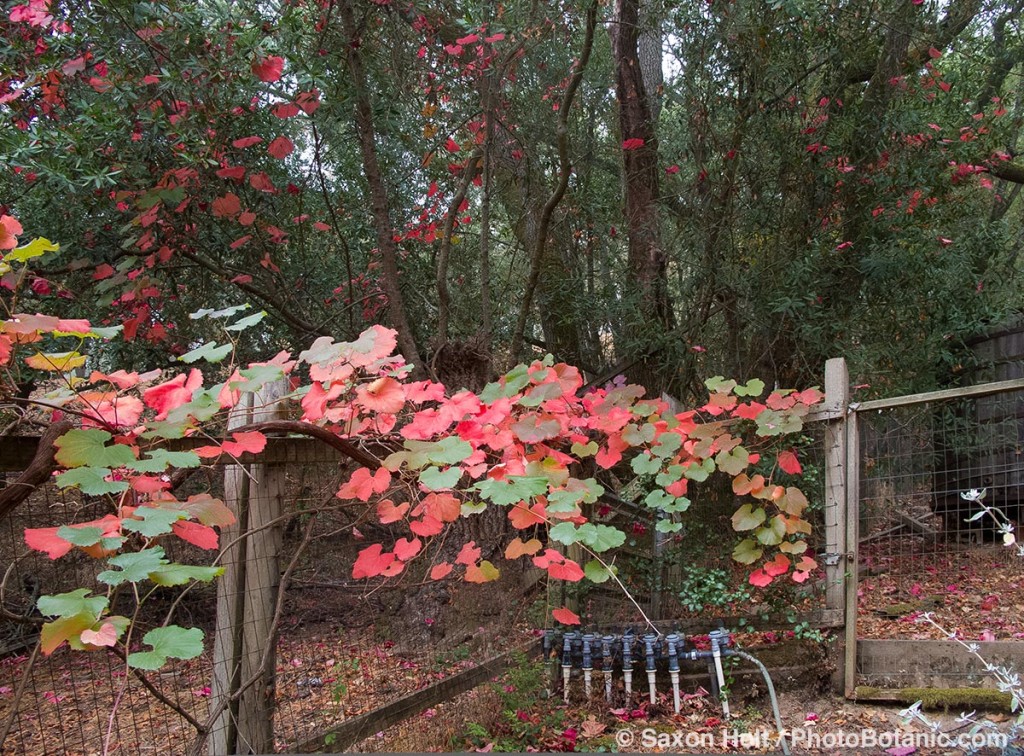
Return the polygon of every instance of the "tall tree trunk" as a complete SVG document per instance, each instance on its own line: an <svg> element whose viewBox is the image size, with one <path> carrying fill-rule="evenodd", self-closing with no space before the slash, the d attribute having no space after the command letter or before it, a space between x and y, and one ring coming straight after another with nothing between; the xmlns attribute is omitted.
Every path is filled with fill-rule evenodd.
<svg viewBox="0 0 1024 756"><path fill-rule="evenodd" d="M376 134L366 75L360 52L361 41L351 5L352 0L346 0L339 5L346 42L346 54L355 96L355 120L365 176L369 188L370 204L381 260L382 283L387 298L390 323L397 331L399 347L407 362L413 365L413 375L419 378L426 376L421 357L407 314L399 283L398 257L390 215L388 194L376 152Z"/></svg>
<svg viewBox="0 0 1024 756"><path fill-rule="evenodd" d="M634 353L645 353L651 345L650 334L669 330L674 320L667 285L667 256L662 246L658 207L658 148L652 113L639 55L640 0L616 0L612 37L620 127L623 141L625 213L628 236L628 261L632 286L639 305L639 317L630 334ZM653 392L660 391L666 382L649 366L642 376L630 376L641 381Z"/></svg>

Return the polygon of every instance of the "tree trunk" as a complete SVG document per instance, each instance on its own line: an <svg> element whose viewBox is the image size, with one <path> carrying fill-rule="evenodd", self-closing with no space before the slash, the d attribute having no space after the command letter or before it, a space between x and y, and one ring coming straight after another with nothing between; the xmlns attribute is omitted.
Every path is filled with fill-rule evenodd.
<svg viewBox="0 0 1024 756"><path fill-rule="evenodd" d="M634 296L638 305L639 317L630 330L633 353L645 353L651 346L650 333L662 333L672 328L673 316L667 285L667 256L662 246L658 207L658 148L651 109L639 55L639 34L640 0L616 0L612 34L612 42L621 135L623 141L625 216L628 238L628 262ZM644 383L650 391L657 393L667 381L649 364L640 376L629 376Z"/></svg>
<svg viewBox="0 0 1024 756"><path fill-rule="evenodd" d="M421 356L407 314L399 283L398 257L390 215L388 194L376 153L376 133L365 71L359 50L361 43L350 0L341 3L340 10L347 46L347 59L355 96L355 122L369 194L370 205L381 261L382 284L388 301L388 311L391 324L398 332L398 343L405 360L414 366L413 375L418 378L426 377Z"/></svg>

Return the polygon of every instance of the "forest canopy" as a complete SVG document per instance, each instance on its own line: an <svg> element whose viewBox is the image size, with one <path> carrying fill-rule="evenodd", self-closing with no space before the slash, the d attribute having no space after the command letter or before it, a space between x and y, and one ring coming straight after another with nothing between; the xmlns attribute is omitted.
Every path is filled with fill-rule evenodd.
<svg viewBox="0 0 1024 756"><path fill-rule="evenodd" d="M239 306L267 312L258 334L239 343L240 357L258 360L324 335L350 341L375 322L397 329L398 348L418 375L474 389L532 353L551 353L599 383L618 375L687 400L702 393L702 379L717 373L784 386L818 384L826 357L847 356L854 379L876 394L955 381L971 367L965 341L1012 316L1017 298L1024 164L1016 156L1023 114L1021 0L830 2L759 0L472 3L338 0L279 2L29 2L7 3L0 19L0 212L61 246L39 260L27 282L6 269L0 282L23 312L53 312L123 329L124 341L92 346L101 369L165 365L211 339L216 321L188 314Z"/></svg>

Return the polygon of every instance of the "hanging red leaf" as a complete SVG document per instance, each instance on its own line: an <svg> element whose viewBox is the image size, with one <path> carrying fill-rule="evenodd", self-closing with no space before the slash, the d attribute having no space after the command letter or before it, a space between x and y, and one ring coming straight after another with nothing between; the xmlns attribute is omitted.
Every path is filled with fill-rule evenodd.
<svg viewBox="0 0 1024 756"><path fill-rule="evenodd" d="M537 502L528 507L523 503L516 504L509 508L508 517L513 527L520 530L526 529L545 522L546 513L543 504Z"/></svg>
<svg viewBox="0 0 1024 756"><path fill-rule="evenodd" d="M296 96L295 101L296 105L302 109L307 115L311 115L319 108L320 104L319 98L320 94L317 88L309 91L300 93Z"/></svg>
<svg viewBox="0 0 1024 756"><path fill-rule="evenodd" d="M383 553L383 546L378 543L361 550L353 566L352 575L354 579L370 578L380 576L397 559L394 553Z"/></svg>
<svg viewBox="0 0 1024 756"><path fill-rule="evenodd" d="M270 83L277 81L281 78L283 71L284 59L279 56L269 56L261 60L257 61L252 64L252 70L259 80Z"/></svg>
<svg viewBox="0 0 1024 756"><path fill-rule="evenodd" d="M575 613L566 607L562 607L557 609L552 610L552 616L559 623L567 625L580 625L581 623L580 617Z"/></svg>
<svg viewBox="0 0 1024 756"><path fill-rule="evenodd" d="M299 106L293 103L279 103L272 108L272 114L276 117L282 119L290 118L296 115L300 112Z"/></svg>
<svg viewBox="0 0 1024 756"><path fill-rule="evenodd" d="M796 455L793 451L787 450L778 454L778 466L785 472L792 475L798 475L802 473L802 467Z"/></svg>
<svg viewBox="0 0 1024 756"><path fill-rule="evenodd" d="M579 582L584 576L584 570L574 561L566 558L562 564L550 564L548 568L548 573L551 578L564 580L570 582Z"/></svg>
<svg viewBox="0 0 1024 756"><path fill-rule="evenodd" d="M414 538L410 540L403 538L397 540L394 547L394 553L397 558L402 561L407 561L411 559L419 553L422 547L422 541L418 538Z"/></svg>
<svg viewBox="0 0 1024 756"><path fill-rule="evenodd" d="M294 146L290 139L283 135L274 139L268 146L268 151L270 155L278 159L282 159L293 153Z"/></svg>
<svg viewBox="0 0 1024 756"><path fill-rule="evenodd" d="M766 574L773 578L786 573L789 569L791 565L790 560L783 554L777 554L771 562L766 563L763 569Z"/></svg>
<svg viewBox="0 0 1024 756"><path fill-rule="evenodd" d="M773 578L767 574L761 569L756 569L749 577L749 583L757 587L765 587L772 582Z"/></svg>
<svg viewBox="0 0 1024 756"><path fill-rule="evenodd" d="M238 214L241 210L241 205L239 197L233 193L229 192L222 197L215 199L212 204L212 212L215 217L232 217Z"/></svg>
<svg viewBox="0 0 1024 756"><path fill-rule="evenodd" d="M645 140L641 138L630 138L622 142L622 150L635 150L644 146Z"/></svg>
<svg viewBox="0 0 1024 756"><path fill-rule="evenodd" d="M443 562L434 566L430 572L430 578L433 580L438 580L442 579L451 573L453 569L453 565L447 562Z"/></svg>
<svg viewBox="0 0 1024 756"><path fill-rule="evenodd" d="M219 538L217 532L212 528L203 524L186 520L180 520L172 523L172 532L184 541L206 550L216 550L219 546Z"/></svg>
<svg viewBox="0 0 1024 756"><path fill-rule="evenodd" d="M227 166L216 171L216 175L220 178L227 180L241 181L244 177L246 170L244 166Z"/></svg>
<svg viewBox="0 0 1024 756"><path fill-rule="evenodd" d="M443 530L443 523L439 520L429 515L424 515L421 519L410 522L410 530L418 535L425 537L436 535Z"/></svg>
<svg viewBox="0 0 1024 756"><path fill-rule="evenodd" d="M482 550L475 545L475 541L471 541L463 545L463 546L455 561L456 564L460 564L468 566L476 563L481 558Z"/></svg>
<svg viewBox="0 0 1024 756"><path fill-rule="evenodd" d="M375 380L368 384L362 385L357 389L356 403L368 411L391 414L398 413L405 405L405 391L403 385L390 376L385 376Z"/></svg>
<svg viewBox="0 0 1024 756"><path fill-rule="evenodd" d="M368 501L373 494L385 492L391 483L391 472L382 467L372 473L368 468L362 467L355 471L347 482L337 492L337 497L343 499L357 499L361 501Z"/></svg>
<svg viewBox="0 0 1024 756"><path fill-rule="evenodd" d="M237 457L246 452L254 454L257 454L263 451L266 445L266 436L262 433L258 431L240 432L233 434L234 441L225 441L222 446L224 451L232 456Z"/></svg>
<svg viewBox="0 0 1024 756"><path fill-rule="evenodd" d="M250 136L237 139L232 142L232 144L235 148L242 149L258 144L263 141L263 138L259 136Z"/></svg>
<svg viewBox="0 0 1024 756"><path fill-rule="evenodd" d="M195 390L202 386L203 378L201 372L193 368L188 375L179 375L167 382L147 389L143 394L143 400L146 406L157 411L156 420L163 420L171 410L190 401Z"/></svg>
<svg viewBox="0 0 1024 756"><path fill-rule="evenodd" d="M384 499L379 502L377 506L377 513L381 524L390 524L399 521L403 519L410 506L408 502L396 506L393 501L389 499Z"/></svg>
<svg viewBox="0 0 1024 756"><path fill-rule="evenodd" d="M420 505L427 516L442 522L454 522L461 516L461 502L452 494L432 492L423 498Z"/></svg>

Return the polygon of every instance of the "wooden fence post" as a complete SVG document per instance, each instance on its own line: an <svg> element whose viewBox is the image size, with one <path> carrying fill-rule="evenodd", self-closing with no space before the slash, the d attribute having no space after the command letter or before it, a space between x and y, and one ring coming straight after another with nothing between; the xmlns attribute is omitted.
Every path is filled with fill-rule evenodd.
<svg viewBox="0 0 1024 756"><path fill-rule="evenodd" d="M826 422L824 438L825 454L825 538L826 610L843 616L846 611L846 593L848 538L847 530L849 497L847 488L849 481L848 417L849 395L848 370L844 358L827 359L825 370L825 403L817 415ZM837 665L832 686L839 692L845 691L846 665ZM845 638L841 642L840 654L845 661Z"/></svg>
<svg viewBox="0 0 1024 756"><path fill-rule="evenodd" d="M248 466L232 465L225 468L225 502L237 516L236 524L221 531L221 543L225 550L221 563L225 571L218 584L211 706L216 706L260 670L260 664L269 646L269 658L257 680L236 700L229 704L213 726L208 741L210 755L270 753L274 751L273 724L275 658L270 630L273 619L280 576L279 557L282 540L281 524L267 525L280 517L285 490L285 471L283 465L253 464ZM228 429L255 422L281 419L282 397L288 393L288 383L283 380L267 385L258 392L244 394L228 419Z"/></svg>

